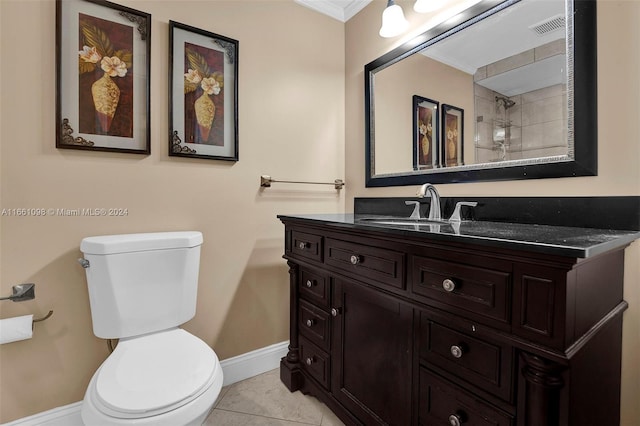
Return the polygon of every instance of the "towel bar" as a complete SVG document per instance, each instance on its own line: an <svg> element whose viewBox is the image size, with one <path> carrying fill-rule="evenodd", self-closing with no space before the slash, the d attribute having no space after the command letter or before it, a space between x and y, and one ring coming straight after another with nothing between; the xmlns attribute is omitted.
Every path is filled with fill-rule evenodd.
<svg viewBox="0 0 640 426"><path fill-rule="evenodd" d="M334 185L335 189L339 190L342 189L345 184L343 180L339 179L335 179L334 182L318 182L300 181L278 180L274 179L270 176L266 175L261 175L260 186L263 187L270 187L272 183L288 183L309 184L330 185Z"/></svg>

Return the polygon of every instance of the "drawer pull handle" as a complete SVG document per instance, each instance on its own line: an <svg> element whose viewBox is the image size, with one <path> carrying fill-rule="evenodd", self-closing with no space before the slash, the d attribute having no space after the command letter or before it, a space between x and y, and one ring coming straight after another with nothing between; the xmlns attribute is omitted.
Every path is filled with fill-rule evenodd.
<svg viewBox="0 0 640 426"><path fill-rule="evenodd" d="M352 255L350 258L350 260L351 264L356 265L360 263L361 261L361 260L360 256L356 255Z"/></svg>
<svg viewBox="0 0 640 426"><path fill-rule="evenodd" d="M463 344L458 344L460 345L452 345L450 349L450 351L451 355L455 358L461 358L466 351L465 350Z"/></svg>
<svg viewBox="0 0 640 426"><path fill-rule="evenodd" d="M303 250L307 248L308 246L309 248L309 243L305 242L300 242L298 245L299 249Z"/></svg>
<svg viewBox="0 0 640 426"><path fill-rule="evenodd" d="M337 317L341 312L341 308L332 308L331 310L331 314L333 317Z"/></svg>
<svg viewBox="0 0 640 426"><path fill-rule="evenodd" d="M315 323L316 322L312 319L308 319L306 322L306 324L308 327L312 327Z"/></svg>
<svg viewBox="0 0 640 426"><path fill-rule="evenodd" d="M450 279L445 279L444 281L443 279L442 285L443 289L447 292L453 292L455 289L456 285L454 281Z"/></svg>
<svg viewBox="0 0 640 426"><path fill-rule="evenodd" d="M448 418L449 425L454 426L461 426L462 424L465 420L465 416L460 412L459 412L455 414L451 414Z"/></svg>
<svg viewBox="0 0 640 426"><path fill-rule="evenodd" d="M312 365L314 361L313 357L308 357L305 362L307 366L311 366Z"/></svg>
<svg viewBox="0 0 640 426"><path fill-rule="evenodd" d="M306 283L306 287L308 288L312 288L313 284L313 281L309 280L307 280Z"/></svg>

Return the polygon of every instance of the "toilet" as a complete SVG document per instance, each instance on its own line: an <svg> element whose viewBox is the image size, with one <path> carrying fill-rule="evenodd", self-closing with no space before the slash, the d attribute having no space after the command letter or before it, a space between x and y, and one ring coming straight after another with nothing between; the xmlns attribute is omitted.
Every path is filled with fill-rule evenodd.
<svg viewBox="0 0 640 426"><path fill-rule="evenodd" d="M85 259L78 259L86 271L94 335L104 339L120 339L115 349L97 370L90 381L82 404L81 415L85 425L163 425L172 426L201 425L218 397L223 383L223 374L217 355L204 341L178 327L195 316L200 255L203 238L200 232L190 231L99 236L83 238L80 247Z"/></svg>

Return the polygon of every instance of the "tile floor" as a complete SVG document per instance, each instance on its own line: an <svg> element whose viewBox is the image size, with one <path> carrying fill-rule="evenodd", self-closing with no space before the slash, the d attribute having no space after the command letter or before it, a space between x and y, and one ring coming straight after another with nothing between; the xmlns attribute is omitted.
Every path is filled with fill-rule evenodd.
<svg viewBox="0 0 640 426"><path fill-rule="evenodd" d="M299 391L292 393L283 385L279 378L279 368L223 388L217 402L203 426L300 426L304 425L327 426L345 426L323 403L311 396L305 396Z"/></svg>

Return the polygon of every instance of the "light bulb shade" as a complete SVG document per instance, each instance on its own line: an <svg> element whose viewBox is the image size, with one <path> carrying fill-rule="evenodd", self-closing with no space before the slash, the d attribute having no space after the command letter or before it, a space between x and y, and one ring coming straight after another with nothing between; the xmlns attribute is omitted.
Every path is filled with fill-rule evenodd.
<svg viewBox="0 0 640 426"><path fill-rule="evenodd" d="M425 13L432 12L439 9L443 7L448 0L416 0L416 1L413 7L414 11L418 13Z"/></svg>
<svg viewBox="0 0 640 426"><path fill-rule="evenodd" d="M387 7L383 12L382 19L382 26L378 34L382 37L393 37L402 33L407 28L409 24L405 18L401 7L395 4L393 0L389 0Z"/></svg>

